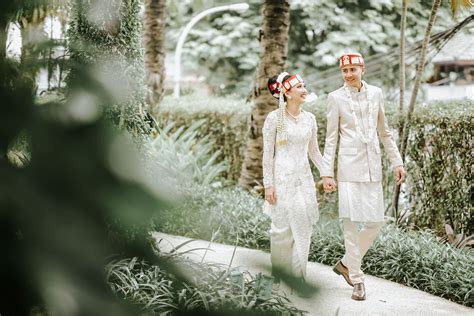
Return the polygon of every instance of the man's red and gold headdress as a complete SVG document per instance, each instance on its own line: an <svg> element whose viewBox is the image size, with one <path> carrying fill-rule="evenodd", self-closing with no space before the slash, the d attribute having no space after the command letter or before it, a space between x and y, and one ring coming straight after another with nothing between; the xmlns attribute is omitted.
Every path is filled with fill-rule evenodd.
<svg viewBox="0 0 474 316"><path fill-rule="evenodd" d="M358 65L362 66L364 65L364 61L362 55L358 53L350 53L342 55L339 59L339 66L340 68L345 66L352 65Z"/></svg>

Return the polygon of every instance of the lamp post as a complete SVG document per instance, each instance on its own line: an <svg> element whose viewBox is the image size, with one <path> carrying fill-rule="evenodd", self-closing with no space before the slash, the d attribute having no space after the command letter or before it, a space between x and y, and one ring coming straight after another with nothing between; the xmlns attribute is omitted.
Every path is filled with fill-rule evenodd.
<svg viewBox="0 0 474 316"><path fill-rule="evenodd" d="M220 6L208 9L203 11L191 19L185 27L179 37L178 40L175 52L175 56L174 59L176 71L175 76L174 92L173 94L175 98L179 98L180 94L181 65L181 59L182 47L184 43L185 39L187 35L191 29L199 20L208 15L214 13L222 11L232 10L236 11L241 12L248 10L249 6L247 3L239 3L237 4Z"/></svg>

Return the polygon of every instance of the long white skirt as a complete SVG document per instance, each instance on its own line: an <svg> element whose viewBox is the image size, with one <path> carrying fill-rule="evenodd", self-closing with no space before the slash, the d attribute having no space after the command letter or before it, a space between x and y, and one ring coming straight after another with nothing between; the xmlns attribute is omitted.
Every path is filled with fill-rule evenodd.
<svg viewBox="0 0 474 316"><path fill-rule="evenodd" d="M339 210L339 218L348 218L352 221L369 222L380 222L384 221L384 203L382 183L380 182L338 182Z"/></svg>
<svg viewBox="0 0 474 316"><path fill-rule="evenodd" d="M264 212L272 217L272 224L270 232L272 243L272 264L279 267L283 266L287 266L287 272L292 274L297 277L301 276L305 277L313 225L319 220L319 213L315 187L311 172L303 175L294 175L285 179L286 182L280 181L276 181L276 205L264 204ZM280 247L277 252L273 250Z"/></svg>

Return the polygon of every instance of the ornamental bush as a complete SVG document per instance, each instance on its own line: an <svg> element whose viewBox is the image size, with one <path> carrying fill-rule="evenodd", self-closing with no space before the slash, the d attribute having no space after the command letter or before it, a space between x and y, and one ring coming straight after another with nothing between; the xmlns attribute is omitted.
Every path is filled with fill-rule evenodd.
<svg viewBox="0 0 474 316"><path fill-rule="evenodd" d="M410 127L409 145L407 149L407 168L410 174L411 185L409 197L411 214L410 222L417 227L430 227L437 230L443 229L444 223L449 223L456 233L462 233L469 235L474 233L474 210L472 206L472 168L474 164L474 143L472 131L474 126L474 102L470 101L444 104L440 103L420 107Z"/></svg>
<svg viewBox="0 0 474 316"><path fill-rule="evenodd" d="M473 146L472 131L474 111L474 101L462 101L419 106L413 117L407 152L406 164L408 175L405 191L407 202L403 207L408 209L408 226L419 228L430 228L441 234L445 223L449 223L457 233L474 234L474 212L470 204L472 196L471 175L471 167L473 163ZM228 167L224 174L227 179L235 182L239 177L246 141L248 121L251 104L237 98L185 96L179 99L165 97L160 107L160 111L157 115L159 122L163 126L171 121L176 122L176 128L180 126L191 126L194 121L204 119L207 123L200 127L197 137L207 136L215 140L215 151L222 150L219 159L228 161ZM315 114L318 125L318 135L319 147L323 151L326 131L326 106L324 100L320 99L315 102L304 105L305 109ZM393 184L393 177L388 159L383 153L384 174L383 181L387 207L392 196ZM385 107L390 126L396 136L400 120L397 111L397 106L387 102Z"/></svg>

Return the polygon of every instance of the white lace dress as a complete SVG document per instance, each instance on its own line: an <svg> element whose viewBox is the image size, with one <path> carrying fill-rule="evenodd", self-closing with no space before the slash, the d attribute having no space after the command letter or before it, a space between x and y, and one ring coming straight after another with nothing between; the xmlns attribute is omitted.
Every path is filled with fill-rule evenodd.
<svg viewBox="0 0 474 316"><path fill-rule="evenodd" d="M272 242L272 264L282 266L297 276L305 276L307 260L309 252L310 242L313 226L319 218L318 206L315 185L309 162L308 155L320 171L323 162L317 139L317 125L314 115L306 111L302 111L298 122L286 117L286 123L289 143L275 146L278 109L269 113L265 121L263 129L263 140L264 144L263 157L263 180L265 188L273 187L276 195L276 204L269 210L272 221L272 226L270 231ZM279 248L273 241L284 240Z"/></svg>

